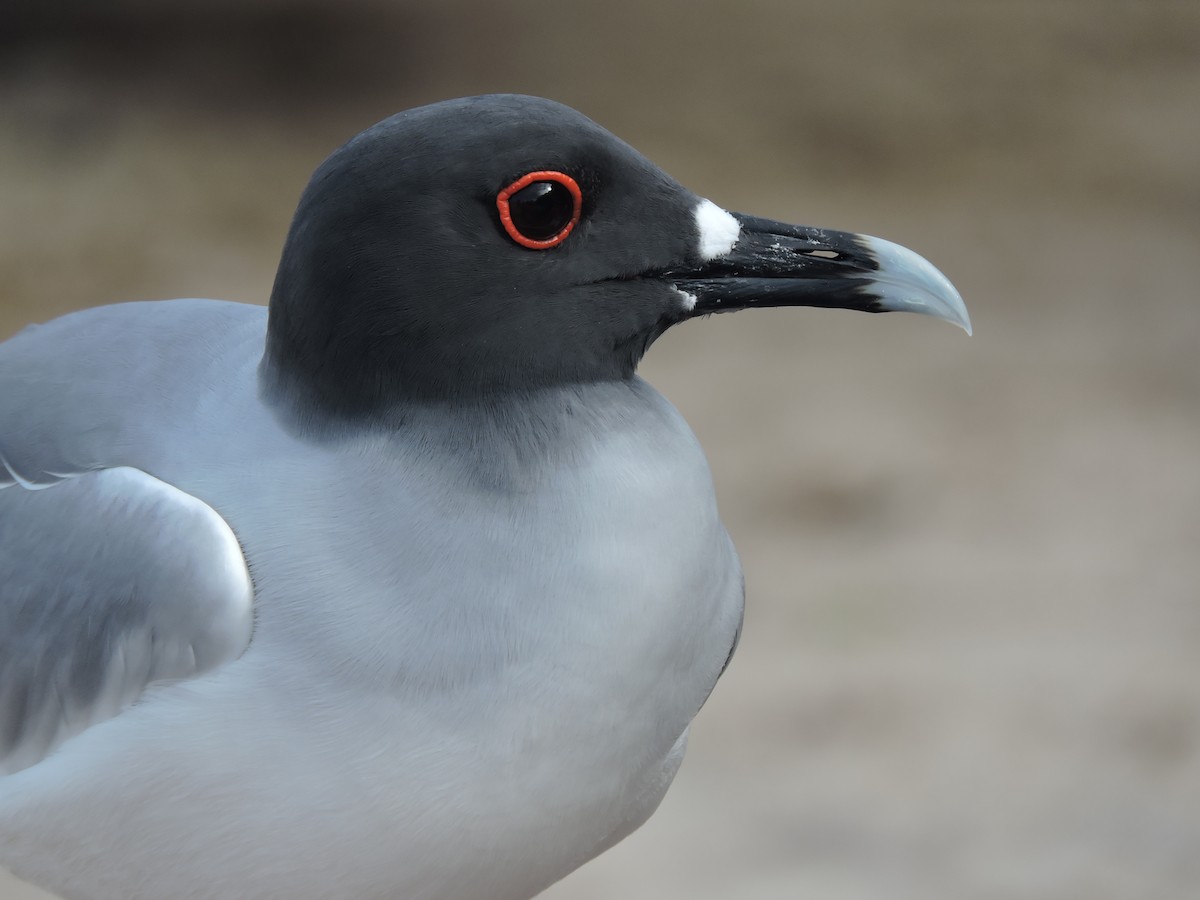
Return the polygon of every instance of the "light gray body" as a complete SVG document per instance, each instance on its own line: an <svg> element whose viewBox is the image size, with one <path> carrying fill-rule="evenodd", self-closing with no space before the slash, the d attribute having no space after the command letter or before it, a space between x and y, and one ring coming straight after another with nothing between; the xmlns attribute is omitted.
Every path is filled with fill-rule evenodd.
<svg viewBox="0 0 1200 900"><path fill-rule="evenodd" d="M105 670L125 691L105 695L111 711L59 696L72 735L42 760L0 778L0 864L70 898L371 898L516 900L529 897L635 829L657 806L679 763L689 723L714 685L735 639L742 611L741 568L717 514L708 467L694 437L675 409L640 379L548 391L508 407L412 407L371 428L305 437L260 399L258 379L267 310L207 300L93 309L28 331L0 347L0 451L21 481L0 489L0 524L53 534L64 517L93 507L97 527L121 536L121 554L170 571L219 571L218 588L179 578L180 596L94 596L63 607L91 617L87 633L108 647L133 639L152 661L163 654L135 635L157 608L189 609L153 629L163 647L198 646L210 655L159 673ZM163 521L148 529L135 504L113 508L66 498L72 480L127 466L131 484L152 494L157 479L207 504L236 534L253 580L253 634L238 602L220 595L238 576L214 546L220 531L173 516L168 500L154 507ZM23 541L0 544L0 568L36 585L39 573L87 568L88 545ZM11 596L0 585L0 627L16 635Z"/></svg>

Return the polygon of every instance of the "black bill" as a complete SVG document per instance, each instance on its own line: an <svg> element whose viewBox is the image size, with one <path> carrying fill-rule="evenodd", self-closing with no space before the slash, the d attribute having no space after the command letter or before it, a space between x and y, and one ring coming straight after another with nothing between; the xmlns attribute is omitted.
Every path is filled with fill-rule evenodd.
<svg viewBox="0 0 1200 900"><path fill-rule="evenodd" d="M947 278L923 257L895 243L866 235L788 224L754 216L733 214L742 228L731 251L694 269L670 271L664 275L678 290L696 299L692 316L757 307L803 306L847 308L869 312L905 311L932 315L960 326L970 335L971 323L963 299Z"/></svg>

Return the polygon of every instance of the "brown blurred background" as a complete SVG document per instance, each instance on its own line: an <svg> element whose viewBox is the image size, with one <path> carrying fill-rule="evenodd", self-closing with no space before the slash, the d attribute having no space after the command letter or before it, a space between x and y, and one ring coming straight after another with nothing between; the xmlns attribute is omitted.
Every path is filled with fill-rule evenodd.
<svg viewBox="0 0 1200 900"><path fill-rule="evenodd" d="M654 347L642 371L684 411L710 454L726 521L744 555L749 593L746 631L736 661L694 727L689 758L660 812L638 834L547 893L554 900L705 898L856 900L1179 900L1200 896L1200 81L1200 4L1189 2L853 2L621 0L585 5L428 0L409 2L88 2L8 5L0 41L0 335L88 304L187 295L265 302L285 228L306 176L332 148L366 125L404 107L474 92L537 92L572 104L636 145L690 187L735 210L883 235L925 253L958 284L975 318L975 339L927 318L810 310L765 311L689 324ZM0 876L3 900L44 896Z"/></svg>

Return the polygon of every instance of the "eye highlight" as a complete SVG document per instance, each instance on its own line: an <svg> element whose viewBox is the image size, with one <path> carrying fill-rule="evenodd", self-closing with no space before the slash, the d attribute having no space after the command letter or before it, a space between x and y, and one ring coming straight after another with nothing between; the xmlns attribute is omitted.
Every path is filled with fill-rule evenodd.
<svg viewBox="0 0 1200 900"><path fill-rule="evenodd" d="M579 221L582 208L582 195L578 184L572 177L561 172L546 170L531 172L516 180L499 192L495 201L501 222L507 233L517 244L530 249L549 249L563 242Z"/></svg>

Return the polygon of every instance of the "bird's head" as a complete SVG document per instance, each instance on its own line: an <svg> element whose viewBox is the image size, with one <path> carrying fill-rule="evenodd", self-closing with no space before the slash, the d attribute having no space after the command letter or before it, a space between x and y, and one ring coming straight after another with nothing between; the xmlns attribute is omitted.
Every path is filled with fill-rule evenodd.
<svg viewBox="0 0 1200 900"><path fill-rule="evenodd" d="M917 254L881 239L729 213L681 186L638 152L576 111L546 99L498 94L450 101L400 113L359 134L320 165L302 197L286 241L270 304L266 366L297 384L314 403L350 414L405 400L468 400L554 385L629 378L649 344L672 325L708 313L772 306L843 307L875 312L901 310L928 313L970 328L965 305L948 280Z"/></svg>

